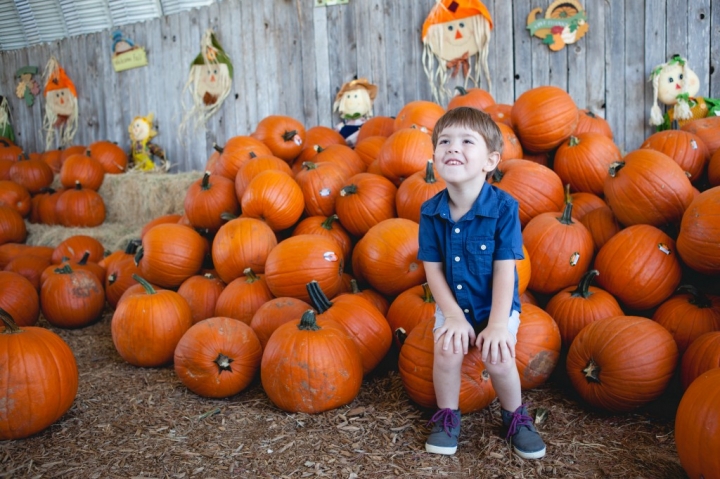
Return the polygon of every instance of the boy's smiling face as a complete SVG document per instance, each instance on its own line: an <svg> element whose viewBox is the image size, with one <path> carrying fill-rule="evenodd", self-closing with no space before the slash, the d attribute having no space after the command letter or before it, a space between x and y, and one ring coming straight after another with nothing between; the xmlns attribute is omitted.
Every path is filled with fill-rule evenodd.
<svg viewBox="0 0 720 479"><path fill-rule="evenodd" d="M500 154L496 152L489 152L484 138L474 130L461 125L447 126L439 135L434 154L434 161L441 178L449 184L461 184L480 180L484 183L487 173L495 169L500 160Z"/></svg>

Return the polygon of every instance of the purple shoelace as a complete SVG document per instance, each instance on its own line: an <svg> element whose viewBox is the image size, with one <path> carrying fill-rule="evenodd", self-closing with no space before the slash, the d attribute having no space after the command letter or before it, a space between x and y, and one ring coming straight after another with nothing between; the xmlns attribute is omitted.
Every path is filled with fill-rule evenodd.
<svg viewBox="0 0 720 479"><path fill-rule="evenodd" d="M512 413L512 419L507 431L506 439L514 435L521 427L525 426L530 428L533 424L533 419L528 415L517 412L525 408L525 405L521 405L516 411Z"/></svg>
<svg viewBox="0 0 720 479"><path fill-rule="evenodd" d="M459 426L459 418L453 413L451 409L446 408L444 409L439 409L432 417L428 423L428 427L431 424L438 423L442 421L443 429L449 437L451 435L450 431L458 426Z"/></svg>

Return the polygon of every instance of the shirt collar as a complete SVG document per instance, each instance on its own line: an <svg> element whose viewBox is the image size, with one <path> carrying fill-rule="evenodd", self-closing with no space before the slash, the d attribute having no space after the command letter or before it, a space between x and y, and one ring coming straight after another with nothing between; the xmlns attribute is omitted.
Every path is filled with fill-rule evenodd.
<svg viewBox="0 0 720 479"><path fill-rule="evenodd" d="M499 202L497 193L492 185L486 182L483 186L479 195L468 214L496 218L498 217ZM441 192L435 208L430 214L449 218L449 195L447 189L441 190Z"/></svg>

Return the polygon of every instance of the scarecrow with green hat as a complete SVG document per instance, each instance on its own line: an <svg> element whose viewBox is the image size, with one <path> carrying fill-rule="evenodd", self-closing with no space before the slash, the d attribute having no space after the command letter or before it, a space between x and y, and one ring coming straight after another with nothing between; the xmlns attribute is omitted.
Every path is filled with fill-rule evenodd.
<svg viewBox="0 0 720 479"><path fill-rule="evenodd" d="M223 49L212 30L208 28L203 37L201 43L201 50L191 65L189 76L183 91L190 91L192 99L192 106L188 108L183 100L183 106L186 111L180 127L181 138L190 121L194 120L194 128L204 127L209 118L218 111L229 94L232 86L233 68L230 58Z"/></svg>

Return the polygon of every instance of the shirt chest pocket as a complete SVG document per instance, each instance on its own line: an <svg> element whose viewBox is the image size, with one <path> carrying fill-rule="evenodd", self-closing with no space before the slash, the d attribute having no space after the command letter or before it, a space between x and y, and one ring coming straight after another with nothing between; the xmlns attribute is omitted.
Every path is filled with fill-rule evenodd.
<svg viewBox="0 0 720 479"><path fill-rule="evenodd" d="M477 239L468 240L466 245L469 269L472 274L491 274L492 272L493 255L495 248L495 241L491 238L475 238Z"/></svg>

